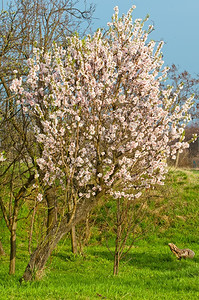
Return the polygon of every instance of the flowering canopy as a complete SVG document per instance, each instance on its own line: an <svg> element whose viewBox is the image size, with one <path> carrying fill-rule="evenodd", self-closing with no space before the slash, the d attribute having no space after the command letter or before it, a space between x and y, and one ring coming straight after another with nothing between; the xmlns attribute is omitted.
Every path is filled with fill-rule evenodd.
<svg viewBox="0 0 199 300"><path fill-rule="evenodd" d="M176 151L189 147L181 137L185 126L189 120L188 111L191 105L191 98L180 108L178 97L181 86L177 92L172 92L171 88L160 90L160 82L166 75L167 68L162 69L163 62L161 52L162 42L157 47L154 41L147 42L148 35L151 29L144 31L144 23L139 18L133 22L131 15L134 7L122 18L118 18L118 10L116 6L112 20L106 33L98 29L93 36L88 36L82 40L76 35L68 38L66 49L53 44L52 51L45 53L41 50L35 48L35 58L28 60L29 70L26 85L22 85L22 79L15 79L12 84L12 90L19 95L19 103L25 112L31 114L37 121L34 130L37 141L42 145L42 154L37 160L39 167L45 173L44 180L46 184L51 185L55 179L60 181L69 196L75 199L95 197L98 192L103 190L116 198L125 197L130 200L140 196L141 190L156 183L162 184L167 165L166 160L169 155L175 158Z"/></svg>

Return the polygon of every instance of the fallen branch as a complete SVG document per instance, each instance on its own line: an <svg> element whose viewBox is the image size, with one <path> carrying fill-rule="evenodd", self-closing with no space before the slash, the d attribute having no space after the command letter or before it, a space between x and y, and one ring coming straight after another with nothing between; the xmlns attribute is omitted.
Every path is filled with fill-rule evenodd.
<svg viewBox="0 0 199 300"><path fill-rule="evenodd" d="M192 259L195 255L194 251L193 251L189 249L180 249L175 245L173 243L169 243L168 245L170 248L170 249L175 256L176 256L178 260L181 260L182 258L187 259L185 258L190 258Z"/></svg>

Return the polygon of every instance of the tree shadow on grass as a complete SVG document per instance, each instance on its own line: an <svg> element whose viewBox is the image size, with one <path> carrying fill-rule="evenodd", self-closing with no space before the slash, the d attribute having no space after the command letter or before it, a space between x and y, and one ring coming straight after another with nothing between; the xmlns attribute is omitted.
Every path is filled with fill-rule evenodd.
<svg viewBox="0 0 199 300"><path fill-rule="evenodd" d="M81 256L77 254L73 254L72 252L64 252L66 253L62 252L57 252L59 253L55 253L51 255L54 256L64 261L75 261L79 258L81 258Z"/></svg>
<svg viewBox="0 0 199 300"><path fill-rule="evenodd" d="M172 254L168 253L156 253L144 252L145 251L141 252L130 253L126 255L125 259L121 260L121 264L123 263L139 269L150 268L148 269L154 270L169 271L167 270L174 271L179 270L186 269L190 267L190 264L194 264L199 262L198 258L195 258L192 260L189 259L185 260L184 259L180 261L175 258ZM108 250L106 251L96 251L92 254L96 256L96 257L100 257L104 259L106 259L110 261L113 261L113 256Z"/></svg>
<svg viewBox="0 0 199 300"><path fill-rule="evenodd" d="M143 252L141 253L136 253L131 255L132 260L131 258L129 264L138 268L148 268L152 270L161 270L161 271L181 269L187 268L187 266L186 261L180 261L171 255L166 253L149 253Z"/></svg>
<svg viewBox="0 0 199 300"><path fill-rule="evenodd" d="M122 264L134 267L138 269L145 269L165 271L187 270L191 267L194 271L196 264L199 264L199 257L195 256L193 260L188 259L186 260L182 259L180 262L170 251L170 250L165 248L165 252L155 251L154 250L150 251L142 251L138 248L136 248L126 255L124 259L121 260L121 266ZM85 256L75 255L69 252L59 252L53 255L55 256L63 261L67 262L71 262L75 261L79 263L83 260L92 260L96 262L102 263L106 260L113 263L114 259L113 253L109 253L111 252L107 249L94 248L94 249L90 248Z"/></svg>

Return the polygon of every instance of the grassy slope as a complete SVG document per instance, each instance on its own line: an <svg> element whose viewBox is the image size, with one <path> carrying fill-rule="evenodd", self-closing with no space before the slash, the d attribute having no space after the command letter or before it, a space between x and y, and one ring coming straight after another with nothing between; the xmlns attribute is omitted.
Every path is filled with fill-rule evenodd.
<svg viewBox="0 0 199 300"><path fill-rule="evenodd" d="M120 271L118 277L113 277L112 272L113 265L112 257L105 246L95 244L86 248L84 256L75 256L71 254L67 240L63 241L55 251L44 272L44 276L41 280L30 283L19 284L19 279L28 261L28 256L24 244L20 241L18 248L17 270L16 275L11 277L7 274L9 260L8 256L4 257L0 257L0 299L111 299L199 299L199 235L198 231L199 211L199 171L183 171L180 170L170 173L170 180L172 184L173 193L178 196L173 198L173 204L168 212L165 212L169 220L169 225L164 226L164 221L160 232L152 233L148 238L139 242L131 251L125 262L121 262ZM178 261L172 255L167 245L169 241L175 243L180 247L188 247L196 252L195 260ZM7 241L5 236L2 241L6 249Z"/></svg>

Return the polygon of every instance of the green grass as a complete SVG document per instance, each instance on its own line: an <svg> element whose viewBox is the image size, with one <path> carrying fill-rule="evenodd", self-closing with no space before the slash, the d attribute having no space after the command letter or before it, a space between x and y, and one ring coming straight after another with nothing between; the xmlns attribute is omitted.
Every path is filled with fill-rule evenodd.
<svg viewBox="0 0 199 300"><path fill-rule="evenodd" d="M0 299L173 299L176 297L179 299L197 299L199 296L199 258L196 256L195 260L178 261L172 256L166 243L162 243L158 238L153 245L149 245L146 241L141 243L131 251L127 260L121 263L119 276L113 277L112 270L113 264L111 256L107 249L101 246L89 247L86 251L85 257L70 255L68 247L62 246L60 251L53 255L44 272L43 279L30 283L24 283L20 285L19 279L26 264L20 259L18 263L18 268L23 270L17 271L16 276L8 276L5 265L0 272ZM1 266L8 263L8 259L1 259ZM199 246L194 248L195 252L199 251Z"/></svg>
<svg viewBox="0 0 199 300"><path fill-rule="evenodd" d="M76 299L119 299L172 299L199 299L199 229L199 171L179 170L170 173L167 185L172 183L172 192L175 197L171 198L173 202L168 211L163 212L169 216L169 225L163 226L160 230L151 232L145 239L137 242L134 248L132 248L125 260L121 262L119 275L114 277L112 274L113 264L113 257L106 247L102 244L98 243L93 236L92 244L84 249L84 256L71 254L68 239L63 239L48 262L43 274L42 278L30 283L24 283L20 284L19 281L27 264L29 257L23 242L20 241L18 248L16 271L16 275L12 276L8 276L9 256L0 257L0 299L67 299L71 300ZM196 254L193 260L186 260L178 261L172 254L168 246L169 241L175 243L181 248L188 247L192 249ZM8 238L1 233L0 236L8 254Z"/></svg>

